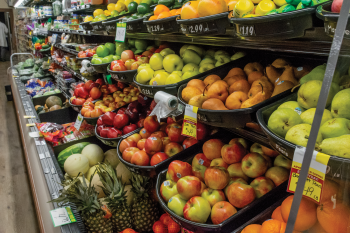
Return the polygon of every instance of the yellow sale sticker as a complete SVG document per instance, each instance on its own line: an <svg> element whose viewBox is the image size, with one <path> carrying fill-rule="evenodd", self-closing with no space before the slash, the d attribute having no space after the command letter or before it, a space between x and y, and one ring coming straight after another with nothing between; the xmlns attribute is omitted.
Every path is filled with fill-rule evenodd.
<svg viewBox="0 0 350 233"><path fill-rule="evenodd" d="M197 127L197 115L198 107L193 106L189 105L186 105L185 110L183 124L182 131L182 135L195 138L196 140L197 138L197 133L196 135Z"/></svg>
<svg viewBox="0 0 350 233"><path fill-rule="evenodd" d="M327 166L330 156L316 151L314 151L306 182L304 188L303 196L311 199L319 203L321 198L325 177ZM287 191L293 193L295 192L298 181L301 168L306 148L304 147L297 146L294 155L291 169Z"/></svg>

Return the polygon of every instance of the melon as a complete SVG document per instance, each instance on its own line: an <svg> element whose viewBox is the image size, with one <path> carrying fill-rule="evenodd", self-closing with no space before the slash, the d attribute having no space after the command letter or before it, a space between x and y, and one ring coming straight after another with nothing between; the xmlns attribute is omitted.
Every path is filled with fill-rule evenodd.
<svg viewBox="0 0 350 233"><path fill-rule="evenodd" d="M122 183L126 185L131 184L131 180L130 182L132 175L132 173L128 170L124 164L120 162L117 166L116 169L117 177L122 179Z"/></svg>
<svg viewBox="0 0 350 233"><path fill-rule="evenodd" d="M102 166L103 166L102 163L101 165L97 165L90 167L90 168L87 173L86 176L89 181L91 181L91 178L94 173L97 174L97 170L96 172L97 167Z"/></svg>
<svg viewBox="0 0 350 233"><path fill-rule="evenodd" d="M89 162L88 158L81 154L73 154L67 158L64 164L64 169L69 176L72 177L76 177L76 176L85 174L89 169Z"/></svg>
<svg viewBox="0 0 350 233"><path fill-rule="evenodd" d="M68 157L74 154L81 154L81 153L85 146L89 145L91 143L87 142L80 142L82 143L77 143L73 145L68 147L60 152L57 157L57 160L61 168L63 168L65 162Z"/></svg>
<svg viewBox="0 0 350 233"><path fill-rule="evenodd" d="M127 202L128 206L131 206L133 203L134 198L134 194L131 189L132 187L132 185L127 185L124 187L124 191L126 191Z"/></svg>
<svg viewBox="0 0 350 233"><path fill-rule="evenodd" d="M104 155L103 151L98 145L94 144L90 144L85 147L84 148L81 153L82 154L88 158L89 160L90 167L91 167L103 161L104 157Z"/></svg>
<svg viewBox="0 0 350 233"><path fill-rule="evenodd" d="M62 107L58 105L56 105L52 106L49 110L49 111L53 111L57 110L62 109Z"/></svg>
<svg viewBox="0 0 350 233"><path fill-rule="evenodd" d="M92 178L90 182L91 184L91 186L93 186L98 194L98 198L102 198L106 196L101 187L100 186L104 187L101 181L100 180L99 175L95 173L95 174Z"/></svg>
<svg viewBox="0 0 350 233"><path fill-rule="evenodd" d="M103 162L107 162L108 161L114 169L115 168L116 168L120 161L117 155L117 150L115 149L112 149L108 150L108 151L104 153L104 158Z"/></svg>
<svg viewBox="0 0 350 233"><path fill-rule="evenodd" d="M63 106L62 105L62 101L60 97L56 96L51 96L47 98L45 102L46 105L49 109L55 105Z"/></svg>

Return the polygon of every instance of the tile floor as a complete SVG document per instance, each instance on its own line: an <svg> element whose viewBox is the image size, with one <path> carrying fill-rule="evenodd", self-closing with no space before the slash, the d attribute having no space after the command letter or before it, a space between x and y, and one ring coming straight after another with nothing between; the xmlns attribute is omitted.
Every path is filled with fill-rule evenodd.
<svg viewBox="0 0 350 233"><path fill-rule="evenodd" d="M13 101L8 102L6 98L4 86L10 84L7 75L7 68L10 66L10 62L0 62L0 233L38 233L39 231L29 183L25 161L19 132L17 124L17 119Z"/></svg>

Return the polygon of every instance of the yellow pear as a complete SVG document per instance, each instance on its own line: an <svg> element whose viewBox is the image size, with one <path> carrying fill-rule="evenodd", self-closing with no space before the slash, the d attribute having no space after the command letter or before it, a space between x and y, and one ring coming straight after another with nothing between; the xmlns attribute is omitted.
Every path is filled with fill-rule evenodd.
<svg viewBox="0 0 350 233"><path fill-rule="evenodd" d="M188 103L190 105L195 106L199 108L202 108L203 103L208 99L210 98L208 96L204 94L199 94L201 95L197 95L191 98Z"/></svg>

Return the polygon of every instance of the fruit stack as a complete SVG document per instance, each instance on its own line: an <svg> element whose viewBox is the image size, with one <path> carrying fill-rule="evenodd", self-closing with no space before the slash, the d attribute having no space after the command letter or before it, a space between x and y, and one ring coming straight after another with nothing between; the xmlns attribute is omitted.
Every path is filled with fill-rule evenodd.
<svg viewBox="0 0 350 233"><path fill-rule="evenodd" d="M227 0L229 1L219 0L215 1L211 0L205 0L203 1L191 1L186 3L182 6L181 15L181 19L191 19L195 18L208 16L223 13L228 11L228 10L232 11L232 5L238 2L235 0Z"/></svg>
<svg viewBox="0 0 350 233"><path fill-rule="evenodd" d="M205 142L202 147L203 153L196 154L192 161L192 167L189 163L176 160L170 163L166 176L166 180L162 184L160 188L160 195L167 204L168 208L175 214L188 220L200 223L207 223L209 215L213 224L219 224L237 212L237 209L243 208L254 201L267 193L277 186L288 180L291 161L274 151L255 143L250 148L250 153L247 141L241 138L235 138L225 145L220 139L211 139ZM273 165L271 161L276 157Z"/></svg>
<svg viewBox="0 0 350 233"><path fill-rule="evenodd" d="M94 48L92 49L87 49L84 51L80 51L77 56L79 57L77 58L85 58L94 57L92 56L96 54L96 49L98 48Z"/></svg>
<svg viewBox="0 0 350 233"><path fill-rule="evenodd" d="M148 17L152 15L152 11L151 6L153 3L153 1L151 0L139 0L135 1L129 1L127 7L130 13L135 13L130 16L126 16L122 18L123 22L129 21L137 19L140 19L144 17Z"/></svg>
<svg viewBox="0 0 350 233"><path fill-rule="evenodd" d="M151 113L151 109L149 109L150 104L151 100L139 93L135 100L129 104L127 108L120 108L117 113L113 112L108 112L100 117L97 122L96 130L97 134L104 138L117 138L121 136L129 133L139 128L143 127L144 119Z"/></svg>
<svg viewBox="0 0 350 233"><path fill-rule="evenodd" d="M289 101L282 104L271 114L268 120L268 128L274 133L292 143L305 147L307 144L316 110L317 105L326 68L326 63L315 68L300 80L301 85L297 95L297 101ZM346 146L350 139L350 116L349 112L350 106L349 102L350 96L350 89L348 89L349 75L342 76L337 70L333 78L325 109L322 117L321 124L318 134L315 149L327 154L346 158L350 158L350 148Z"/></svg>
<svg viewBox="0 0 350 233"><path fill-rule="evenodd" d="M160 4L158 4L154 9L154 15L152 16L148 19L149 21L154 20L161 19L178 15L180 15L181 11L181 7L180 9L174 9L170 10L167 6Z"/></svg>
<svg viewBox="0 0 350 233"><path fill-rule="evenodd" d="M180 56L174 53L176 52L169 48L165 48L158 53L156 52L150 57L149 65L145 65L141 68L138 69L138 73L135 79L138 83L155 86L160 85L165 85L174 84L190 78L204 72L244 56L242 53L237 53L230 58L229 54L225 51L221 50L215 51L211 49L206 51L202 47L193 45L183 45L179 52Z"/></svg>
<svg viewBox="0 0 350 233"><path fill-rule="evenodd" d="M91 61L91 63L96 65L100 64L104 64L112 62L113 60L117 60L121 57L116 54L116 45L113 43L107 42L109 43L107 43L103 45L99 45L96 49L96 53L93 57Z"/></svg>
<svg viewBox="0 0 350 233"><path fill-rule="evenodd" d="M73 97L70 98L70 102L71 104L80 106L84 104L87 101L91 102L95 100L100 98L102 94L102 90L106 90L112 89L112 86L108 89L108 87L102 79L98 79L95 81L89 80L88 82L79 84L75 87Z"/></svg>
<svg viewBox="0 0 350 233"><path fill-rule="evenodd" d="M122 159L129 163L141 166L153 166L171 157L198 142L195 138L188 138L182 135L181 136L182 130L181 122L174 122L172 118L167 118L167 123L163 122L159 123L155 115L149 116L144 120L144 128L138 133L130 136L122 141L119 146L119 151L122 155ZM207 135L207 130L204 125L199 123L197 126L198 141L202 139Z"/></svg>
<svg viewBox="0 0 350 233"><path fill-rule="evenodd" d="M180 232L181 228L180 225L173 221L171 217L166 213L160 217L159 221L155 222L152 228L153 232L156 233L176 233Z"/></svg>
<svg viewBox="0 0 350 233"><path fill-rule="evenodd" d="M117 71L136 70L140 66L143 64L148 64L149 62L149 58L144 55L135 55L132 50L124 50L121 55L121 59L112 61L109 69L113 71Z"/></svg>
<svg viewBox="0 0 350 233"><path fill-rule="evenodd" d="M267 99L290 89L299 84L298 80L309 72L309 68L307 66L299 68L293 67L286 61L282 59L276 59L273 63L265 68L259 62L249 63L243 69L239 68L232 68L223 80L217 75L213 74L206 77L203 81L199 79L192 79L182 91L182 99L190 105L196 106L203 109L218 110L231 110L251 107Z"/></svg>

